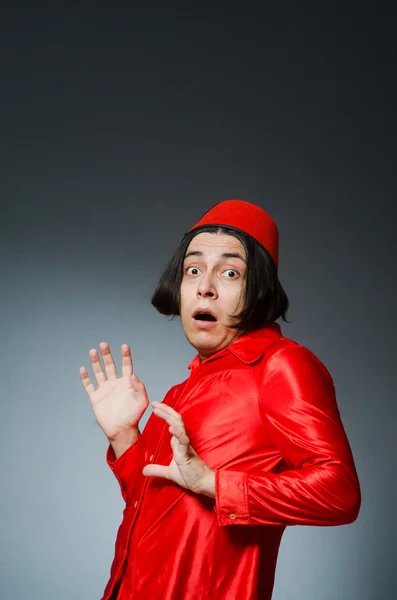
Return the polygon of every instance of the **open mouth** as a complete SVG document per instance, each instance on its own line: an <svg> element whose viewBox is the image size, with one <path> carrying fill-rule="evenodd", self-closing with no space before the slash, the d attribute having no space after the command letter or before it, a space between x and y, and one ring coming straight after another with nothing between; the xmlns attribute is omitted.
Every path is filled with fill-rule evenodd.
<svg viewBox="0 0 397 600"><path fill-rule="evenodd" d="M217 320L211 313L203 312L197 312L197 313L193 315L193 318L198 321L205 321L216 322Z"/></svg>

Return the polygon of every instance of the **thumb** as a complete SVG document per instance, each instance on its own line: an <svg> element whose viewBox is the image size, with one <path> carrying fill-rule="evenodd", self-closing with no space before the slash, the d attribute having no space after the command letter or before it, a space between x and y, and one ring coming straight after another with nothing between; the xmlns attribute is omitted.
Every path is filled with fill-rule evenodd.
<svg viewBox="0 0 397 600"><path fill-rule="evenodd" d="M142 472L144 476L158 477L162 477L168 479L169 479L168 472L168 467L166 466L155 464L151 464L145 466Z"/></svg>
<svg viewBox="0 0 397 600"><path fill-rule="evenodd" d="M145 390L145 386L143 382L138 378L136 374L131 374L130 379L132 387L135 391L140 392L144 390Z"/></svg>

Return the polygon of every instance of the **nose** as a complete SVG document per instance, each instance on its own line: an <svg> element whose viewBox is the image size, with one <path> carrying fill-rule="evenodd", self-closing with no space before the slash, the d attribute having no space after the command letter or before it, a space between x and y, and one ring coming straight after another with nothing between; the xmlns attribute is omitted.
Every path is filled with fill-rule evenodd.
<svg viewBox="0 0 397 600"><path fill-rule="evenodd" d="M217 296L216 287L214 282L214 278L210 272L206 272L199 280L197 290L197 295L200 299L200 297L208 297L213 298Z"/></svg>

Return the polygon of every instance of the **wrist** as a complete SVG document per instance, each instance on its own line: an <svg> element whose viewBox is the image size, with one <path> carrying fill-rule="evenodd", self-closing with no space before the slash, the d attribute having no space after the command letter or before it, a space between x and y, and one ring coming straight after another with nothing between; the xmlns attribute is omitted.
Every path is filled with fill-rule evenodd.
<svg viewBox="0 0 397 600"><path fill-rule="evenodd" d="M141 434L138 428L132 428L121 432L112 438L108 438L109 443L113 450L116 457L117 458L127 450L137 441Z"/></svg>
<svg viewBox="0 0 397 600"><path fill-rule="evenodd" d="M208 467L208 471L204 477L203 477L201 486L200 493L207 496L211 498L215 498L215 471L209 468Z"/></svg>

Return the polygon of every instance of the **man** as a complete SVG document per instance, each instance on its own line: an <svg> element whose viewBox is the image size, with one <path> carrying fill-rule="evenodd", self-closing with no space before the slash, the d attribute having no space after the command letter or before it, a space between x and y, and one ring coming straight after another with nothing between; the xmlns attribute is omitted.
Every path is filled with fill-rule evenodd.
<svg viewBox="0 0 397 600"><path fill-rule="evenodd" d="M144 384L133 373L129 346L121 346L122 374L118 377L108 344L100 344L106 375L102 369L97 350L89 351L98 386L96 390L84 366L80 370L81 380L89 396L97 421L110 442L106 459L119 482L126 506L117 537L111 576L102 599L193 600L270 600L272 593L277 556L281 537L287 525L339 525L354 522L360 507L360 489L350 448L338 411L332 378L320 360L307 348L283 336L276 319L285 319L289 301L278 279L278 230L272 218L257 205L238 200L222 201L207 212L185 236L165 269L151 302L163 314L180 316L185 336L198 353L189 366L191 376L169 390L162 403L152 402L153 412L141 434L137 426L149 403Z"/></svg>

